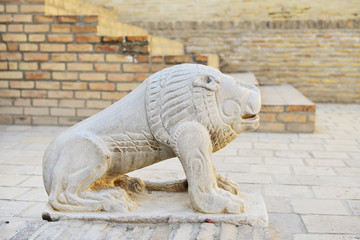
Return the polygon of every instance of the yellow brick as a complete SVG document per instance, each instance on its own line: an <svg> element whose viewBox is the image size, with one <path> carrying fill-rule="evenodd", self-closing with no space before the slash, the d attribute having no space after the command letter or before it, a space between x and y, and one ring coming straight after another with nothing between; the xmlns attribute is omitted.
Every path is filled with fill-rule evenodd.
<svg viewBox="0 0 360 240"><path fill-rule="evenodd" d="M84 117L89 117L99 112L101 110L99 109L77 109L77 116Z"/></svg>
<svg viewBox="0 0 360 240"><path fill-rule="evenodd" d="M306 121L306 115L297 113L280 113L278 116L278 120L282 121L280 122L285 122L290 123L288 122L305 123Z"/></svg>
<svg viewBox="0 0 360 240"><path fill-rule="evenodd" d="M26 13L43 13L45 11L44 4L34 4L30 5L21 5L20 7L20 11Z"/></svg>
<svg viewBox="0 0 360 240"><path fill-rule="evenodd" d="M18 70L18 63L16 62L9 62L9 70Z"/></svg>
<svg viewBox="0 0 360 240"><path fill-rule="evenodd" d="M68 44L67 47L67 51L72 52L91 52L93 50L93 46L90 44Z"/></svg>
<svg viewBox="0 0 360 240"><path fill-rule="evenodd" d="M79 61L88 62L104 62L104 54L79 54Z"/></svg>
<svg viewBox="0 0 360 240"><path fill-rule="evenodd" d="M48 24L27 24L24 26L24 30L25 32L38 33L44 33L49 32L50 29Z"/></svg>
<svg viewBox="0 0 360 240"><path fill-rule="evenodd" d="M67 70L72 71L92 71L93 69L93 65L90 63L68 63L67 66Z"/></svg>
<svg viewBox="0 0 360 240"><path fill-rule="evenodd" d="M14 15L13 16L13 21L16 22L32 22L32 15L28 14L16 14Z"/></svg>
<svg viewBox="0 0 360 240"><path fill-rule="evenodd" d="M133 57L131 56L115 54L107 54L106 57L106 61L109 62L133 62Z"/></svg>
<svg viewBox="0 0 360 240"><path fill-rule="evenodd" d="M29 41L32 42L44 42L45 40L45 35L43 34L29 34Z"/></svg>
<svg viewBox="0 0 360 240"><path fill-rule="evenodd" d="M33 101L32 101L34 106L58 106L58 100L54 99L33 99Z"/></svg>
<svg viewBox="0 0 360 240"><path fill-rule="evenodd" d="M75 116L75 109L67 108L51 108L50 111L50 115L53 116Z"/></svg>
<svg viewBox="0 0 360 240"><path fill-rule="evenodd" d="M322 79L321 82L326 83L336 83L339 81L335 79Z"/></svg>
<svg viewBox="0 0 360 240"><path fill-rule="evenodd" d="M102 109L107 107L111 105L112 102L110 101L93 100L87 100L86 105L89 108L95 108Z"/></svg>
<svg viewBox="0 0 360 240"><path fill-rule="evenodd" d="M23 77L23 73L18 71L1 71L0 78L1 79L22 79Z"/></svg>
<svg viewBox="0 0 360 240"><path fill-rule="evenodd" d="M90 83L89 86L90 90L96 90L107 91L111 91L115 90L115 84L111 83Z"/></svg>
<svg viewBox="0 0 360 240"><path fill-rule="evenodd" d="M23 32L23 24L9 24L8 27L8 32Z"/></svg>
<svg viewBox="0 0 360 240"><path fill-rule="evenodd" d="M73 40L73 35L67 34L49 34L48 37L48 41L51 42L72 42Z"/></svg>
<svg viewBox="0 0 360 240"><path fill-rule="evenodd" d="M9 88L9 81L0 81L0 88Z"/></svg>
<svg viewBox="0 0 360 240"><path fill-rule="evenodd" d="M38 45L36 44L31 44L23 43L25 44L20 44L20 51L38 51Z"/></svg>
<svg viewBox="0 0 360 240"><path fill-rule="evenodd" d="M21 62L19 65L19 69L22 70L38 70L38 63L32 62Z"/></svg>
<svg viewBox="0 0 360 240"><path fill-rule="evenodd" d="M56 81L36 81L36 88L39 89L59 89L60 87L60 83Z"/></svg>
<svg viewBox="0 0 360 240"><path fill-rule="evenodd" d="M138 87L141 84L137 83L118 83L117 86L117 90L120 91L131 91Z"/></svg>
<svg viewBox="0 0 360 240"><path fill-rule="evenodd" d="M10 13L14 13L18 12L18 5L12 4L10 5L6 5L6 12Z"/></svg>
<svg viewBox="0 0 360 240"><path fill-rule="evenodd" d="M108 80L111 81L120 82L118 81L123 82L130 82L134 80L134 74L124 73L109 73L108 76Z"/></svg>
<svg viewBox="0 0 360 240"><path fill-rule="evenodd" d="M86 83L70 82L63 82L62 85L62 89L69 90L85 90L87 89L87 85Z"/></svg>
<svg viewBox="0 0 360 240"><path fill-rule="evenodd" d="M29 89L34 88L34 82L32 81L10 81L10 88L16 88L25 89Z"/></svg>
<svg viewBox="0 0 360 240"><path fill-rule="evenodd" d="M2 40L6 42L23 42L27 41L27 39L26 34L2 34Z"/></svg>
<svg viewBox="0 0 360 240"><path fill-rule="evenodd" d="M119 72L120 70L120 64L95 64L95 70L98 71L105 72L103 71L108 72Z"/></svg>
<svg viewBox="0 0 360 240"><path fill-rule="evenodd" d="M48 91L48 97L51 98L58 98L62 99L67 98L73 98L73 92L71 91L54 91L50 90L52 91Z"/></svg>
<svg viewBox="0 0 360 240"><path fill-rule="evenodd" d="M25 115L34 115L45 116L49 115L49 109L46 107L26 107L25 110Z"/></svg>
<svg viewBox="0 0 360 240"><path fill-rule="evenodd" d="M147 64L124 64L123 67L124 72L149 72L149 65Z"/></svg>
<svg viewBox="0 0 360 240"><path fill-rule="evenodd" d="M64 72L53 72L52 75L54 80L77 80L78 78L78 73Z"/></svg>
<svg viewBox="0 0 360 240"><path fill-rule="evenodd" d="M127 95L125 94L127 93L115 92L103 92L102 95L102 99L111 100L118 100Z"/></svg>
<svg viewBox="0 0 360 240"><path fill-rule="evenodd" d="M80 73L80 80L95 81L104 81L106 78L105 74L103 73Z"/></svg>
<svg viewBox="0 0 360 240"><path fill-rule="evenodd" d="M52 59L53 61L68 62L73 62L77 60L77 58L76 54L60 53L53 53L52 55Z"/></svg>
<svg viewBox="0 0 360 240"><path fill-rule="evenodd" d="M88 91L76 91L75 94L75 98L82 99L100 99L100 92L90 91L92 92Z"/></svg>
<svg viewBox="0 0 360 240"><path fill-rule="evenodd" d="M45 52L64 52L65 50L65 45L63 44L40 44L40 51Z"/></svg>
<svg viewBox="0 0 360 240"><path fill-rule="evenodd" d="M358 72L358 69L356 68L343 68L339 70L341 70L341 72Z"/></svg>
<svg viewBox="0 0 360 240"><path fill-rule="evenodd" d="M11 97L20 97L20 90L4 90L0 89L0 96L4 98Z"/></svg>
<svg viewBox="0 0 360 240"><path fill-rule="evenodd" d="M66 99L65 99L61 99L63 100L60 100L60 107L64 107L77 108L83 108L85 104L85 101L83 100Z"/></svg>
<svg viewBox="0 0 360 240"><path fill-rule="evenodd" d="M65 70L65 64L63 63L40 63L40 69L43 70L57 71L61 71Z"/></svg>

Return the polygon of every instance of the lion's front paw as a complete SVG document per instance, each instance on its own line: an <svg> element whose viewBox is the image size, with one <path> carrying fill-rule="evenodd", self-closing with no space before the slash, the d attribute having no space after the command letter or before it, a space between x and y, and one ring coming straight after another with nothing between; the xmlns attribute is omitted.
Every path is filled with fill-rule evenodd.
<svg viewBox="0 0 360 240"><path fill-rule="evenodd" d="M227 191L232 193L232 194L240 196L240 188L237 183L234 182L230 180L230 179L223 176L219 174L217 176L217 181L218 187L223 189Z"/></svg>
<svg viewBox="0 0 360 240"><path fill-rule="evenodd" d="M200 192L194 193L190 192L191 196L192 203L195 210L205 213L235 213L233 214L244 212L244 202L242 198L229 192L219 188L215 188L205 193L198 193Z"/></svg>

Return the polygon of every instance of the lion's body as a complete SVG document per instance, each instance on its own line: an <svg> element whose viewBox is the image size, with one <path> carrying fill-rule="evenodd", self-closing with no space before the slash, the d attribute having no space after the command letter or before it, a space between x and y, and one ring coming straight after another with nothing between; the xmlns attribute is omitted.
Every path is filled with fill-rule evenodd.
<svg viewBox="0 0 360 240"><path fill-rule="evenodd" d="M206 128L211 140L211 151L216 151L223 147L237 136L236 132L226 123L222 121L217 109L217 100L214 92L194 85L194 79L207 74L217 79L222 77L222 73L214 69L197 65L181 65L166 69L151 76L136 89L125 97L104 110L68 129L54 140L45 152L43 166L44 185L49 195L49 202L56 210L71 211L96 211L100 210L125 212L132 209L136 206L122 189L98 191L99 192L90 191L93 184L104 179L108 182L124 174L176 156L181 157L175 143L173 144L177 129L185 123L199 123ZM111 203L111 199L117 203Z"/></svg>

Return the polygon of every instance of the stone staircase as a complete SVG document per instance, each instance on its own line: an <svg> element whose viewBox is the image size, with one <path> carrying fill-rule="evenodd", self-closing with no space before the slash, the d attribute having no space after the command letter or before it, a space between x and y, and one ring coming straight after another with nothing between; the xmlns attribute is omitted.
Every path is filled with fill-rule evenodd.
<svg viewBox="0 0 360 240"><path fill-rule="evenodd" d="M158 55L184 55L184 44L180 42L164 38L149 35L148 31L142 28L119 22L117 12L115 9L108 8L81 0L45 0L45 15L60 15L64 16L69 15L82 15L86 16L90 15L94 15L98 16L99 20L97 32L99 36L127 36L136 37L134 36L146 37L148 42L149 54L153 56Z"/></svg>
<svg viewBox="0 0 360 240"><path fill-rule="evenodd" d="M262 106L260 114L261 122L259 129L256 131L265 132L284 132L307 133L312 133L315 129L315 112L316 108L315 104L308 99L291 85L270 85L260 86L254 74L252 73L233 73L228 75L252 84L260 88L262 99Z"/></svg>

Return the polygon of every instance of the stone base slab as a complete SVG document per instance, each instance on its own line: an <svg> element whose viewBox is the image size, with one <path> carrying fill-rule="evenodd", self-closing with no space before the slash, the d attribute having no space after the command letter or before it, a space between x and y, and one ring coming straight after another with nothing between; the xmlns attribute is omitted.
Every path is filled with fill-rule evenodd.
<svg viewBox="0 0 360 240"><path fill-rule="evenodd" d="M50 221L67 220L74 220L72 219L91 221L104 221L120 223L201 223L210 220L216 223L228 223L238 225L247 225L259 227L268 227L268 217L264 201L261 195L255 194L243 194L245 205L245 213L237 214L205 214L197 212L192 209L189 197L187 192L178 193L156 192L148 192L137 199L138 207L135 211L126 214L120 213L96 212L61 212L54 210L48 203L42 215L43 219Z"/></svg>

